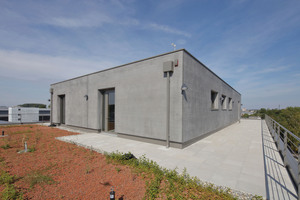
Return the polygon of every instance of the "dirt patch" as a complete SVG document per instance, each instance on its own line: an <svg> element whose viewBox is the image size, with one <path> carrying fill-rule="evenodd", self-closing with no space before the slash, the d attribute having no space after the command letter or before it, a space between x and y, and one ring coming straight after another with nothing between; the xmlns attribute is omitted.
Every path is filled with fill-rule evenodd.
<svg viewBox="0 0 300 200"><path fill-rule="evenodd" d="M5 146L9 148L0 148L0 156L2 159L0 169L7 171L12 175L16 176L15 186L23 192L24 198L33 199L109 199L109 193L112 186L116 193L116 199L143 199L145 192L145 180L133 172L128 166L111 164L106 162L105 156L96 152L71 144L56 140L55 137L74 135L75 133L48 127L35 125L24 125L22 126L0 126L0 131L4 130L8 137L4 137L0 138L0 146ZM24 153L17 153L23 149L26 140L30 152ZM3 190L3 186L0 186L0 190Z"/></svg>

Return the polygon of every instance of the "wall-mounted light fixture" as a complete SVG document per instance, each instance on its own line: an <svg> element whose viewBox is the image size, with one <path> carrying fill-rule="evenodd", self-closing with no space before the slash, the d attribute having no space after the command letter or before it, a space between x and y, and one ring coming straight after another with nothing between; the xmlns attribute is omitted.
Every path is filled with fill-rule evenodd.
<svg viewBox="0 0 300 200"><path fill-rule="evenodd" d="M83 96L86 98L86 102L88 99L88 95Z"/></svg>
<svg viewBox="0 0 300 200"><path fill-rule="evenodd" d="M181 88L182 91L186 91L188 88L186 84L183 84Z"/></svg>

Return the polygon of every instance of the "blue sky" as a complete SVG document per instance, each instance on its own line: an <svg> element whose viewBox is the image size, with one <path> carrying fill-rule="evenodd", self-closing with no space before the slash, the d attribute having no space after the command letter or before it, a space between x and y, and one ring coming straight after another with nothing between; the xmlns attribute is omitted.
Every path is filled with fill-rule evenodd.
<svg viewBox="0 0 300 200"><path fill-rule="evenodd" d="M0 105L10 106L32 102L48 104L50 84L67 79L134 61L174 50L171 42L177 44L177 49L184 48L242 94L243 107L250 108L274 108L290 106L300 106L300 0L173 0L165 1L154 0L150 1L128 0L68 1L64 0L38 1L31 1L1 0L0 8Z"/></svg>

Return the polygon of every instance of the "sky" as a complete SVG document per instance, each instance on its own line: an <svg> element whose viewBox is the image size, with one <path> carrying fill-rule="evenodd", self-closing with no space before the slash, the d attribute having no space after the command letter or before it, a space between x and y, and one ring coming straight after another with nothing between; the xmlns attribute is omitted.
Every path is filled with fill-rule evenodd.
<svg viewBox="0 0 300 200"><path fill-rule="evenodd" d="M288 106L300 106L300 0L294 0L148 0L84 0L80 1L72 0L27 0L23 1L15 0L0 0L0 106L13 106L25 103L39 103L48 104L50 84L153 56L172 51L171 43L176 43L176 49L184 48L234 88L242 94L242 106L249 109L270 108L284 108Z"/></svg>

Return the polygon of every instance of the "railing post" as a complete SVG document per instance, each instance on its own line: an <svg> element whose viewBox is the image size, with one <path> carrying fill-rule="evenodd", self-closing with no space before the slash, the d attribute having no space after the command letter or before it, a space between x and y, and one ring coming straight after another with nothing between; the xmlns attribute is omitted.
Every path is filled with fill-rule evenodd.
<svg viewBox="0 0 300 200"><path fill-rule="evenodd" d="M271 131L270 129L271 135L274 139L273 130L273 120L270 120L270 127Z"/></svg>
<svg viewBox="0 0 300 200"><path fill-rule="evenodd" d="M279 152L281 151L280 146L280 126L281 125L277 124L277 145Z"/></svg>
<svg viewBox="0 0 300 200"><path fill-rule="evenodd" d="M273 129L272 133L273 131L273 137L276 145L277 140L276 135L276 125L274 119L273 122Z"/></svg>
<svg viewBox="0 0 300 200"><path fill-rule="evenodd" d="M300 199L300 143L298 146L298 200Z"/></svg>
<svg viewBox="0 0 300 200"><path fill-rule="evenodd" d="M288 164L287 163L287 132L285 129L284 136L284 144L283 157L284 165L286 168Z"/></svg>

